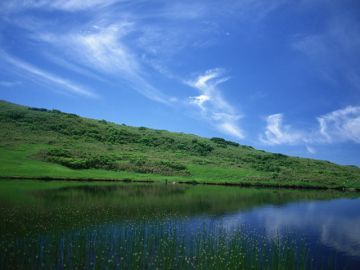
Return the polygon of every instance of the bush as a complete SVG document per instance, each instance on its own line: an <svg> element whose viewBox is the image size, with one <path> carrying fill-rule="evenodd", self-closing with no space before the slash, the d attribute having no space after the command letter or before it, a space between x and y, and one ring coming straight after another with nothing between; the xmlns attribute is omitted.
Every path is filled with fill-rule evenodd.
<svg viewBox="0 0 360 270"><path fill-rule="evenodd" d="M46 152L47 156L58 157L71 157L72 155L70 151L65 149L55 148L56 149L51 149Z"/></svg>
<svg viewBox="0 0 360 270"><path fill-rule="evenodd" d="M206 143L195 140L193 140L192 143L192 150L197 153L204 156L210 153L214 148L210 145Z"/></svg>
<svg viewBox="0 0 360 270"><path fill-rule="evenodd" d="M128 143L134 143L138 141L139 141L139 135L134 133L128 132L130 131L116 129L112 127L108 127L107 130L106 141L113 143L125 144Z"/></svg>
<svg viewBox="0 0 360 270"><path fill-rule="evenodd" d="M27 109L35 111L48 112L48 110L44 108L40 108L30 107Z"/></svg>
<svg viewBox="0 0 360 270"><path fill-rule="evenodd" d="M273 155L278 158L287 158L289 157L285 155L280 153L274 153Z"/></svg>
<svg viewBox="0 0 360 270"><path fill-rule="evenodd" d="M187 169L186 166L182 165L183 164L173 162L165 161L161 161L160 164L166 167L179 171L185 170Z"/></svg>
<svg viewBox="0 0 360 270"><path fill-rule="evenodd" d="M233 146L238 147L239 145L238 143L226 140L222 138L216 137L212 137L214 138L209 139L220 146L226 147L227 146Z"/></svg>
<svg viewBox="0 0 360 270"><path fill-rule="evenodd" d="M116 159L112 156L98 155L94 155L86 153L75 154L68 150L59 148L54 148L42 154L43 158L47 161L57 163L70 168L77 169L87 169L94 168L111 169L115 169L116 165L115 163Z"/></svg>

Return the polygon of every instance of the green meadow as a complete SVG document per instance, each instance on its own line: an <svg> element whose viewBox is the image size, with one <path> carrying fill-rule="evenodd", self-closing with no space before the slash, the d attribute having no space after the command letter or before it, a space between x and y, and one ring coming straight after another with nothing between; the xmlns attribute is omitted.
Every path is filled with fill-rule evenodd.
<svg viewBox="0 0 360 270"><path fill-rule="evenodd" d="M165 182L219 183L269 186L360 189L360 168L353 166L341 166L331 162L287 156L282 154L270 153L220 138L205 138L189 134L177 133L140 127L133 127L113 123L102 120L87 119L74 114L65 113L55 110L27 107L0 101L0 176L4 178L8 177L80 179L147 180Z"/></svg>

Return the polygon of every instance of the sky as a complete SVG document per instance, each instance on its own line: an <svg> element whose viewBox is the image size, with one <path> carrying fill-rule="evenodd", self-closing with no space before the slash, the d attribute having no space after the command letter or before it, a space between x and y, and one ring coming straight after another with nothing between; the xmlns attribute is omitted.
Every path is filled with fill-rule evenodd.
<svg viewBox="0 0 360 270"><path fill-rule="evenodd" d="M2 0L0 4L0 99L24 105L62 110L87 117L140 126L194 134L207 137L220 137L268 151L360 166L360 2L356 0L222 0L174 1L156 0Z"/></svg>

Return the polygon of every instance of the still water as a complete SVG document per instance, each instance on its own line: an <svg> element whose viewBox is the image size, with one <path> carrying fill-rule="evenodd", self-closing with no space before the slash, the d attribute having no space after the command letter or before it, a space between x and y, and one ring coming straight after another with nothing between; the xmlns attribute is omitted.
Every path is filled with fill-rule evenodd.
<svg viewBox="0 0 360 270"><path fill-rule="evenodd" d="M349 193L322 191L302 191L279 189L264 189L206 186L140 184L53 182L0 180L0 269L153 269L157 268L206 269L247 269L251 267L258 269L360 269L360 199L356 193Z"/></svg>

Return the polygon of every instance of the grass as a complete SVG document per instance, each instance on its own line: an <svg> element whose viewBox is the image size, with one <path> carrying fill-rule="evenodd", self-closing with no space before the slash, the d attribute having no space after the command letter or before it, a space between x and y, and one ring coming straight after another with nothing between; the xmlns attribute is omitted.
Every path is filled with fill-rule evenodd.
<svg viewBox="0 0 360 270"><path fill-rule="evenodd" d="M4 176L8 176L31 177L43 177L82 178L125 179L129 178L137 180L147 179L146 174L135 173L124 171L116 171L100 169L94 169L76 170L54 163L47 162L31 158L35 154L42 149L47 147L43 145L33 145L29 144L20 146L15 149L3 149L0 153L0 175Z"/></svg>
<svg viewBox="0 0 360 270"><path fill-rule="evenodd" d="M203 138L194 135L120 125L101 120L86 119L73 114L63 113L59 111L25 107L0 101L0 177L26 177L33 178L42 177L72 179L78 178L95 179L120 179L164 181L183 181L205 183L228 183L269 186L360 189L360 169L353 166L341 166L325 161L291 157L280 154L269 153L219 138Z"/></svg>

